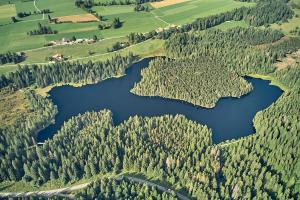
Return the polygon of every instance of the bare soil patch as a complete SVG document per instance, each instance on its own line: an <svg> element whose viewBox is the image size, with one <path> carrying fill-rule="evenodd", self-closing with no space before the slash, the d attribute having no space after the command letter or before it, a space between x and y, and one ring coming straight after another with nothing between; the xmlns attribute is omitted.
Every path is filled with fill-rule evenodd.
<svg viewBox="0 0 300 200"><path fill-rule="evenodd" d="M261 49L265 49L270 46L278 44L284 41L289 39L289 37L287 36L285 36L280 39L276 41L271 43L267 43L258 45L256 45L256 47Z"/></svg>
<svg viewBox="0 0 300 200"><path fill-rule="evenodd" d="M275 63L275 68L276 66L278 70L280 70L286 68L290 66L292 66L297 63L300 63L300 49L297 50L297 51L287 55L287 56L280 61Z"/></svg>
<svg viewBox="0 0 300 200"><path fill-rule="evenodd" d="M57 17L57 22L60 23L77 23L92 22L99 21L94 15L90 14L83 14L81 15L75 15L65 16Z"/></svg>
<svg viewBox="0 0 300 200"><path fill-rule="evenodd" d="M189 0L165 0L158 2L154 2L150 3L152 7L153 6L155 8L159 8L167 6L176 4L181 3Z"/></svg>

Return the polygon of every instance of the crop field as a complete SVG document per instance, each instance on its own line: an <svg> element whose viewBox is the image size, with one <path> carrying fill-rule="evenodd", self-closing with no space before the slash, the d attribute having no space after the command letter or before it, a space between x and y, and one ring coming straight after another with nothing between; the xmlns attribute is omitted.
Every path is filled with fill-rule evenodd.
<svg viewBox="0 0 300 200"><path fill-rule="evenodd" d="M163 0L165 1L151 2L150 5L155 8L159 8L168 6L180 3L187 1L188 0Z"/></svg>
<svg viewBox="0 0 300 200"><path fill-rule="evenodd" d="M80 15L73 15L57 17L58 22L63 23L69 23L67 22L75 23L92 22L99 21L94 15L90 14L84 14Z"/></svg>

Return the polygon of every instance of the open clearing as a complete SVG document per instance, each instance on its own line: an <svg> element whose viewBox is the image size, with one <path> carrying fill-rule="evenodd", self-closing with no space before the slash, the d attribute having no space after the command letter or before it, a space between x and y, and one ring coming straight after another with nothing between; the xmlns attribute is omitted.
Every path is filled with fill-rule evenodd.
<svg viewBox="0 0 300 200"><path fill-rule="evenodd" d="M21 91L17 91L13 92L8 89L5 89L0 91L0 126L2 127L5 125L9 125L14 124L16 120L21 120L24 115L28 114L28 105L23 92Z"/></svg>
<svg viewBox="0 0 300 200"><path fill-rule="evenodd" d="M189 0L162 0L164 1L155 2L151 2L150 5L155 8L159 8L168 6L180 3L187 1Z"/></svg>
<svg viewBox="0 0 300 200"><path fill-rule="evenodd" d="M297 63L300 63L300 50L299 48L296 52L292 52L294 53L288 55L279 62L275 63L275 67L280 70L292 66Z"/></svg>
<svg viewBox="0 0 300 200"><path fill-rule="evenodd" d="M77 15L63 16L55 18L57 19L59 23L66 23L70 22L75 23L92 22L99 21L94 15L90 14L84 14L80 15Z"/></svg>

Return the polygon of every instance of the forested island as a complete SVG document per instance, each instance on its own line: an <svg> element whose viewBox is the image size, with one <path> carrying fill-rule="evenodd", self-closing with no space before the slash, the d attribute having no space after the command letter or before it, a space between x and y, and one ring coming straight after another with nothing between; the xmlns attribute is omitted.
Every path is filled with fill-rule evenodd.
<svg viewBox="0 0 300 200"><path fill-rule="evenodd" d="M300 68L299 59L300 37L287 31L274 28L298 19L297 15L300 3L296 0L287 1L283 0L241 0L234 3L251 2L251 6L242 6L198 18L191 22L172 25L163 14L170 7L155 8L149 0L139 1L85 1L77 0L67 4L75 7L70 11L65 9L58 12L48 4L55 14L68 12L73 15L96 10L107 12L108 20L117 19L120 26L116 29L100 29L101 22L93 22L94 27L81 24L73 30L101 31L101 36L124 32L119 38L102 39L107 44L100 60L97 55L89 55L79 59L75 58L69 61L38 64L24 63L24 55L16 44L16 51L7 51L0 53L1 64L22 63L7 73L0 74L0 198L17 197L21 199L97 199L184 199L225 199L300 199L300 122ZM37 139L39 132L55 122L55 117L59 112L57 106L48 98L41 96L46 89L61 85L70 84L78 86L99 83L109 78L122 76L130 65L145 57L151 57L157 53L164 56L154 58L148 67L142 70L142 79L134 85L131 92L140 96L156 96L179 100L206 108L213 108L221 98L228 97L242 98L253 90L252 85L243 77L251 76L269 80L283 90L283 95L268 108L257 113L253 120L253 135L216 144L212 142L213 130L205 124L199 124L180 114L150 117L132 116L119 124L115 124L113 119L114 113L107 109L84 112L66 121L53 137L39 143ZM68 25L47 24L42 13L25 16L28 10L20 10L22 22L7 24L1 13L0 20L2 35L7 34L1 27L24 26L23 37L30 42L50 39L45 37L62 37ZM162 29L143 32L132 31L129 35L126 31L128 21L121 21L127 16L126 9L143 16L152 15L157 21L151 23L170 24ZM162 41L164 48L138 54L143 48L130 52L135 48L157 40ZM35 194L40 190L48 191L65 188L65 192L51 193L52 197ZM112 5L126 13L119 17L109 13ZM232 23L245 23L244 27L239 26L220 28L223 24ZM168 6L179 8L194 7L185 2ZM137 12L133 10L134 6L151 8L146 12ZM36 8L46 2L33 1L31 7ZM12 9L9 3L0 3L0 13L4 4L6 10ZM87 184L73 191L69 188L81 184ZM33 196L18 194L27 191ZM34 56L29 49L25 55ZM276 64L286 62L280 69ZM17 37L4 44L9 45Z"/></svg>

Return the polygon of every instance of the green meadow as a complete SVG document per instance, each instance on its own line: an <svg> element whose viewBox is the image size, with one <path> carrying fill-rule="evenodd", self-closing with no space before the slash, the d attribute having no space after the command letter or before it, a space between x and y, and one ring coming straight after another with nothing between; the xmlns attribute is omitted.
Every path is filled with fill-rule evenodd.
<svg viewBox="0 0 300 200"><path fill-rule="evenodd" d="M45 56L50 56L56 53L60 53L68 57L70 61L75 61L77 60L81 62L96 61L102 61L110 58L117 54L124 55L128 55L129 52L139 56L140 58L156 56L161 56L165 55L163 46L165 41L161 40L149 40L139 44L133 45L125 49L120 50L116 52L110 52L110 53L106 51L107 47L111 47L112 44L117 41L126 41L125 37L118 39L110 39L102 41L92 44L82 44L67 46L63 46L52 48L45 48L26 52L27 57L25 62L21 64L29 64L36 63L47 64L47 61L45 61ZM15 71L19 65L10 64L0 66L0 75ZM89 49L95 53L93 55L89 55L88 53Z"/></svg>
<svg viewBox="0 0 300 200"><path fill-rule="evenodd" d="M171 24L177 24L177 25L186 23L191 22L198 18L204 17L217 14L235 9L244 6L254 6L254 3L246 3L238 1L230 0L195 0L193 1L188 1L181 3L153 10L153 14L154 13L162 19Z"/></svg>
<svg viewBox="0 0 300 200"><path fill-rule="evenodd" d="M194 0L153 10L150 12L134 12L134 5L112 6L94 6L93 10L104 18L104 23L111 23L116 18L120 18L122 24L122 28L114 29L98 30L98 26L100 22L78 23L49 24L47 15L42 21L42 15L38 14L22 18L22 21L14 24L12 23L4 26L0 26L0 44L0 53L8 51L23 51L43 47L44 44L50 41L74 36L78 38L91 38L95 35L99 38L108 38L123 37L132 32L138 32L142 33L168 26L168 23L174 23L179 24L188 22L200 17L211 15L230 10L243 5L254 5L252 4L239 2L232 0ZM82 9L76 7L73 0L36 0L36 6L40 9L51 9L50 17L54 17L81 14L87 13ZM0 20L10 21L10 17L16 14L16 12L33 12L35 9L33 1L15 1L15 4L7 5L0 6ZM58 30L58 34L52 35L48 35L28 36L26 32L36 29L38 23L49 26L54 30ZM167 24L163 20L168 22Z"/></svg>
<svg viewBox="0 0 300 200"><path fill-rule="evenodd" d="M0 25L2 25L7 24L11 22L11 17L16 15L16 9L14 4L7 4L5 5L1 5L0 8Z"/></svg>

